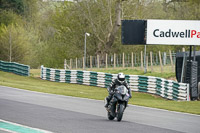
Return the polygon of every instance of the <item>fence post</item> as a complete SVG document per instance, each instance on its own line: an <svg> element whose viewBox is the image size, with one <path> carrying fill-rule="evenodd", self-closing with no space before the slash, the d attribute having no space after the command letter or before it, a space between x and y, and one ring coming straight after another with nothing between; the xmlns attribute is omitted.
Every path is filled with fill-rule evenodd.
<svg viewBox="0 0 200 133"><path fill-rule="evenodd" d="M161 69L161 73L163 73L163 68L161 55L160 50L159 52L159 56Z"/></svg>
<svg viewBox="0 0 200 133"><path fill-rule="evenodd" d="M143 51L141 51L141 70L143 70Z"/></svg>
<svg viewBox="0 0 200 133"><path fill-rule="evenodd" d="M114 52L114 69L116 66L116 54Z"/></svg>
<svg viewBox="0 0 200 133"><path fill-rule="evenodd" d="M153 66L152 55L152 51L150 52L150 56L151 68L151 72L153 72Z"/></svg>
<svg viewBox="0 0 200 133"><path fill-rule="evenodd" d="M169 50L170 58L172 70L173 73L173 61L172 57L171 50Z"/></svg>
<svg viewBox="0 0 200 133"><path fill-rule="evenodd" d="M137 65L136 64L138 64L137 61L137 54L135 52L135 64L136 66L137 67L139 66Z"/></svg>
<svg viewBox="0 0 200 133"><path fill-rule="evenodd" d="M76 58L76 70L78 68L77 57Z"/></svg>
<svg viewBox="0 0 200 133"><path fill-rule="evenodd" d="M156 63L158 66L158 56L156 52Z"/></svg>
<svg viewBox="0 0 200 133"><path fill-rule="evenodd" d="M106 52L106 70L108 66L107 65L107 57L108 59L107 55L108 56Z"/></svg>
<svg viewBox="0 0 200 133"><path fill-rule="evenodd" d="M98 69L100 64L99 63L99 55L97 55L97 65Z"/></svg>
<svg viewBox="0 0 200 133"><path fill-rule="evenodd" d="M72 59L70 59L70 69L72 69Z"/></svg>
<svg viewBox="0 0 200 133"><path fill-rule="evenodd" d="M146 57L146 69L148 72L148 54Z"/></svg>
<svg viewBox="0 0 200 133"><path fill-rule="evenodd" d="M123 59L122 63L124 64L122 64L124 69L125 65L124 58L124 51L123 53L122 61Z"/></svg>
<svg viewBox="0 0 200 133"><path fill-rule="evenodd" d="M167 58L166 53L165 51L163 54L163 66L167 65L166 64L166 56Z"/></svg>
<svg viewBox="0 0 200 133"><path fill-rule="evenodd" d="M134 68L134 58L133 60L134 56L133 58L133 51L131 55L131 60L132 68Z"/></svg>
<svg viewBox="0 0 200 133"><path fill-rule="evenodd" d="M65 58L64 63L64 69L66 70L67 63Z"/></svg>
<svg viewBox="0 0 200 133"><path fill-rule="evenodd" d="M83 62L83 69L85 69L85 62L84 57L82 58Z"/></svg>
<svg viewBox="0 0 200 133"><path fill-rule="evenodd" d="M92 68L92 56L90 56L90 68Z"/></svg>
<svg viewBox="0 0 200 133"><path fill-rule="evenodd" d="M129 60L130 62L129 53L128 56L127 61L125 61L125 67L127 63L127 67L129 67L129 62L130 64Z"/></svg>

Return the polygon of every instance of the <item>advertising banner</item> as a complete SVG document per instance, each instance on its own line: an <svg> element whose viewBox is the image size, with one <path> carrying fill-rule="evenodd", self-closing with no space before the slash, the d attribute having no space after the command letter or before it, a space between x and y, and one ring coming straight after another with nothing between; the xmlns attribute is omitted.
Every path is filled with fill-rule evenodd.
<svg viewBox="0 0 200 133"><path fill-rule="evenodd" d="M177 45L200 45L200 21L190 20L147 20L147 32L146 44L152 44Z"/></svg>

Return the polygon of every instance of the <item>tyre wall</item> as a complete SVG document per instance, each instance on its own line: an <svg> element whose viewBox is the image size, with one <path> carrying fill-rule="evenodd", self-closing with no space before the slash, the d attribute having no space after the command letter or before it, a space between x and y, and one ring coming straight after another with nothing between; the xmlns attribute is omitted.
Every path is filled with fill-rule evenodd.
<svg viewBox="0 0 200 133"><path fill-rule="evenodd" d="M178 83L178 82L161 78L149 76L133 75L126 75L126 79L128 82L132 91L143 92L149 93L153 94L158 95L164 98L174 100L184 100L184 101L188 99L187 91L188 85L185 83ZM85 71L77 70L64 70L58 69L48 68L41 66L41 79L46 80L58 82L69 83L81 84L86 85L101 87L106 88L108 87L113 79L117 78L117 74L112 74L100 72Z"/></svg>

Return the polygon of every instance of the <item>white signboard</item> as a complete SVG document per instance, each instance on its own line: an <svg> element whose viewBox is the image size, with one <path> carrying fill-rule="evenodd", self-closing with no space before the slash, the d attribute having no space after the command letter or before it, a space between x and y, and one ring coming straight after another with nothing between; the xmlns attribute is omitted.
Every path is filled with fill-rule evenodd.
<svg viewBox="0 0 200 133"><path fill-rule="evenodd" d="M146 44L156 44L175 45L200 45L200 21L190 20L147 20L147 37Z"/></svg>

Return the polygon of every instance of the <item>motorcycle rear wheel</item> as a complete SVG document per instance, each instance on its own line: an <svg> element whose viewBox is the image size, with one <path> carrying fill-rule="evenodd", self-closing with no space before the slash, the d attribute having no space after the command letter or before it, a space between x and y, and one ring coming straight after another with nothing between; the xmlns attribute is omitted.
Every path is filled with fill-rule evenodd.
<svg viewBox="0 0 200 133"><path fill-rule="evenodd" d="M123 116L124 109L124 105L122 104L120 104L118 109L117 112L117 121L121 121Z"/></svg>

